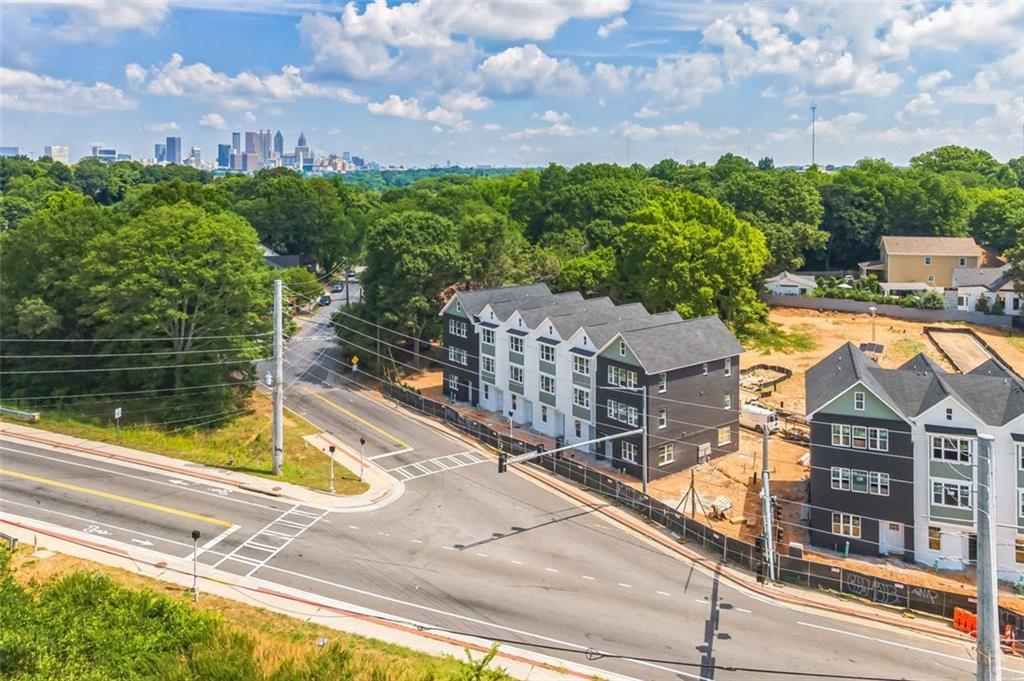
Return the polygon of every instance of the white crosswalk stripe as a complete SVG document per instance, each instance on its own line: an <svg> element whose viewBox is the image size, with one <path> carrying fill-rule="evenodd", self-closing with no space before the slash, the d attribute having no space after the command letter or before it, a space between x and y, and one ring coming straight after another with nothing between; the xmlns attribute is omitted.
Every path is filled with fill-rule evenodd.
<svg viewBox="0 0 1024 681"><path fill-rule="evenodd" d="M325 510L318 515L299 510L299 506L295 505L280 515L254 534L215 564L215 568L227 561L234 561L253 568L246 575L250 576L285 548L300 535L329 513ZM256 551L270 555L258 560L240 553L245 550Z"/></svg>
<svg viewBox="0 0 1024 681"><path fill-rule="evenodd" d="M441 456L392 468L386 470L403 482L432 475L459 468L487 462L489 459L477 453L469 451Z"/></svg>

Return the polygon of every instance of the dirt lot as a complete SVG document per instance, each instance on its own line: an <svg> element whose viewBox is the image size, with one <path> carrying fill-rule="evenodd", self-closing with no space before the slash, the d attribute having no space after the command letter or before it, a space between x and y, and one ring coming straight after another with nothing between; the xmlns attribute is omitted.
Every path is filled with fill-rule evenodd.
<svg viewBox="0 0 1024 681"><path fill-rule="evenodd" d="M773 352L765 353L749 348L741 358L741 367L762 363L785 366L794 372L793 377L779 385L775 393L763 402L801 413L804 411L804 374L806 370L829 354L844 342L850 341L858 344L871 341L871 315L787 308L772 308L769 319L786 331L810 336L815 344L813 350L788 353ZM877 342L885 345L884 355L879 360L880 367L895 368L916 354L922 351L949 371L956 371L923 332L925 324L883 317L875 319ZM992 328L971 325L931 324L930 326L966 327L972 329L1006 359L1012 366L1024 367L1024 335Z"/></svg>
<svg viewBox="0 0 1024 681"><path fill-rule="evenodd" d="M985 348L981 346L973 336L964 333L932 331L929 335L932 341L942 348L946 355L950 358L957 369L963 372L969 372L990 359L991 355Z"/></svg>

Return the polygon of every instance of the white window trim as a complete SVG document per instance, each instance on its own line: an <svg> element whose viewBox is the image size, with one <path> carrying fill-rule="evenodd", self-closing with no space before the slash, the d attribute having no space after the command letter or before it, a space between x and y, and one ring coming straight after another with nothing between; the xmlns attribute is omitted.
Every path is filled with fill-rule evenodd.
<svg viewBox="0 0 1024 681"><path fill-rule="evenodd" d="M949 462L960 464L972 464L976 450L976 440L972 438L941 435L930 435L928 442L929 460ZM968 442L967 459L961 458L962 453L958 446L955 451L958 455L956 459L948 458L944 455L939 457L935 456L935 440L946 440L958 442ZM947 451L944 443L942 449L944 454Z"/></svg>
<svg viewBox="0 0 1024 681"><path fill-rule="evenodd" d="M869 471L861 469L851 469L850 474L850 482L851 484L850 491L859 494L868 494L870 489L869 478ZM863 489L859 489L855 488L855 479L862 478L863 480Z"/></svg>
<svg viewBox="0 0 1024 681"><path fill-rule="evenodd" d="M523 354L523 340L521 336L509 335L509 348L510 352L514 352L519 354ZM518 346L518 349L515 347Z"/></svg>
<svg viewBox="0 0 1024 681"><path fill-rule="evenodd" d="M509 383L517 383L521 385L524 383L524 373L523 368L517 365L510 365L509 370ZM517 381L514 377L517 371L519 378Z"/></svg>
<svg viewBox="0 0 1024 681"><path fill-rule="evenodd" d="M555 378L547 374L539 374L539 389L542 393L554 395L555 393ZM550 380L550 390L545 390L545 384L546 380Z"/></svg>
<svg viewBox="0 0 1024 681"><path fill-rule="evenodd" d="M481 330L481 342L490 345L494 345L495 341L495 335L493 329L485 328Z"/></svg>
<svg viewBox="0 0 1024 681"><path fill-rule="evenodd" d="M833 466L830 473L831 489L841 491L850 491L851 485L850 469L846 468Z"/></svg>
<svg viewBox="0 0 1024 681"><path fill-rule="evenodd" d="M1018 463L1018 470L1024 470L1024 443L1015 443L1015 448L1016 456Z"/></svg>
<svg viewBox="0 0 1024 681"><path fill-rule="evenodd" d="M834 424L832 426L832 446L847 448L851 447L852 439L852 426L844 424ZM845 437L845 444L843 441Z"/></svg>
<svg viewBox="0 0 1024 681"><path fill-rule="evenodd" d="M889 430L882 428L869 428L868 435L868 449L874 451L885 452L889 451Z"/></svg>
<svg viewBox="0 0 1024 681"><path fill-rule="evenodd" d="M590 358L575 354L573 356L573 372L582 376L590 376L591 374ZM585 371L580 370L581 366Z"/></svg>
<svg viewBox="0 0 1024 681"><path fill-rule="evenodd" d="M723 366L723 371L725 377L731 376L731 371L732 367L731 362L731 358L725 358Z"/></svg>
<svg viewBox="0 0 1024 681"><path fill-rule="evenodd" d="M493 374L495 370L495 363L494 358L490 356L485 355L481 357L481 367L483 371Z"/></svg>
<svg viewBox="0 0 1024 681"><path fill-rule="evenodd" d="M590 389L579 386L573 386L573 405L581 407L590 410ZM585 404L578 400L579 396L584 396L585 400Z"/></svg>
<svg viewBox="0 0 1024 681"><path fill-rule="evenodd" d="M555 347L544 343L540 343L540 360L551 363L555 362ZM544 356L548 353L550 353L550 358Z"/></svg>
<svg viewBox="0 0 1024 681"><path fill-rule="evenodd" d="M658 393L663 393L667 391L667 373L662 371L659 375Z"/></svg>
<svg viewBox="0 0 1024 681"><path fill-rule="evenodd" d="M620 452L622 460L635 464L637 463L637 447L635 443L624 441L623 440Z"/></svg>
<svg viewBox="0 0 1024 681"><path fill-rule="evenodd" d="M675 459L674 443L668 443L659 446L658 453L658 466L664 466L673 463ZM669 457L666 460L665 453L667 447Z"/></svg>
<svg viewBox="0 0 1024 681"><path fill-rule="evenodd" d="M924 259L924 265L926 266L930 266L934 263L933 262L932 256L925 256Z"/></svg>
<svg viewBox="0 0 1024 681"><path fill-rule="evenodd" d="M866 394L862 391L854 391L854 410L859 411L864 411L866 408ZM859 401L860 405L861 406L857 406Z"/></svg>
<svg viewBox="0 0 1024 681"><path fill-rule="evenodd" d="M731 426L722 426L717 429L717 444L719 447L731 444L732 442L732 431ZM723 439L723 434L725 435L725 439Z"/></svg>
<svg viewBox="0 0 1024 681"><path fill-rule="evenodd" d="M973 504L974 500L971 488L972 483L960 480L953 480L941 478L931 478L929 491L930 495L930 504L934 506L964 510L973 510ZM954 504L948 504L944 502L945 496L945 486L951 486L961 489L966 488L967 492L967 505ZM944 485L942 496L943 501L935 502L935 485Z"/></svg>
<svg viewBox="0 0 1024 681"><path fill-rule="evenodd" d="M732 409L732 395L731 391L723 391L723 409Z"/></svg>
<svg viewBox="0 0 1024 681"><path fill-rule="evenodd" d="M625 357L627 353L626 352L626 345L625 341L620 339L619 344L619 352L620 356Z"/></svg>
<svg viewBox="0 0 1024 681"><path fill-rule="evenodd" d="M1024 517L1024 489L1018 489L1018 517Z"/></svg>
<svg viewBox="0 0 1024 681"><path fill-rule="evenodd" d="M832 533L836 535L848 537L856 539L860 539L862 535L863 523L862 517L854 514L839 512L832 512ZM848 527L850 531L846 532L842 531L843 527ZM841 529L836 531L837 524ZM854 519L858 520L855 525Z"/></svg>
<svg viewBox="0 0 1024 681"><path fill-rule="evenodd" d="M668 423L667 408L663 408L659 410L658 421L658 428L661 429L667 428Z"/></svg>
<svg viewBox="0 0 1024 681"><path fill-rule="evenodd" d="M708 375L709 371L709 364L708 362L704 362L702 366L702 375Z"/></svg>

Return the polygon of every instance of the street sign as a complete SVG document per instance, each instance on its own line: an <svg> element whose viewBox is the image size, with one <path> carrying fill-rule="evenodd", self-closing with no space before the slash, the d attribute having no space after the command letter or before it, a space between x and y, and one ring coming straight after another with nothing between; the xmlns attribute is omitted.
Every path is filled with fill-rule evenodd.
<svg viewBox="0 0 1024 681"><path fill-rule="evenodd" d="M122 407L118 407L114 409L114 418L119 420L122 416Z"/></svg>

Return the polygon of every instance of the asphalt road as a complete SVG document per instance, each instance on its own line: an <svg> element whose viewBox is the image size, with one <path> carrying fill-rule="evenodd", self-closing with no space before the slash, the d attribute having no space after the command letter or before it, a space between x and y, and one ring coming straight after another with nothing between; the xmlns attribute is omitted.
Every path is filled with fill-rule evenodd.
<svg viewBox="0 0 1024 681"><path fill-rule="evenodd" d="M590 661L591 666L639 678L768 679L765 669L794 674L842 674L851 678L964 679L973 675L974 662L968 647L794 609L745 592L609 524L604 518L513 473L501 475L480 452L469 452L482 463L470 463L467 445L349 390L331 361L323 327L309 324L289 347L288 405L357 449L359 436L367 439L365 454L386 469L418 472L405 480L406 494L383 508L362 513L330 513L111 462L53 452L48 448L0 438L0 509L181 557L192 555L191 529L201 529L199 561L238 574L253 576L448 629L516 643L519 648L541 647L559 658L583 662L588 648L619 655ZM1010 670L1006 678L1022 678L1024 672Z"/></svg>

